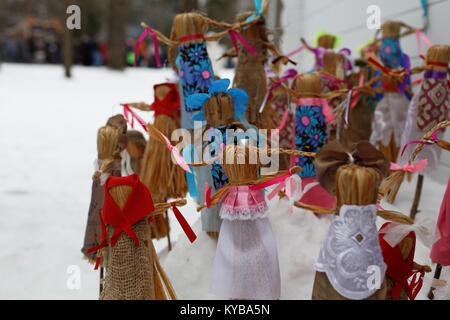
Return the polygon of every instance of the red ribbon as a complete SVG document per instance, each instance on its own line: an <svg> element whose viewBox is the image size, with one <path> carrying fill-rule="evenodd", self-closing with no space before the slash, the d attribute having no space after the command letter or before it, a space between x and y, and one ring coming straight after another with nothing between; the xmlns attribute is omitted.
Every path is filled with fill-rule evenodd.
<svg viewBox="0 0 450 320"><path fill-rule="evenodd" d="M255 49L247 42L245 40L238 32L232 29L230 29L228 30L230 37L230 38L235 48L237 55L239 52L239 50L237 41L239 40L244 47L256 58L257 57L257 53Z"/></svg>
<svg viewBox="0 0 450 320"><path fill-rule="evenodd" d="M106 226L103 219L101 212L102 211L99 211L100 223L101 221L102 237L101 235L102 240L99 245L93 247L87 250L87 253L89 253L97 251L102 248L106 247L107 243L108 245L107 237L107 233ZM95 266L95 270L97 270L99 266L100 261L100 257L97 257Z"/></svg>
<svg viewBox="0 0 450 320"><path fill-rule="evenodd" d="M159 53L158 42L156 34L153 30L148 27L142 32L136 44L135 49L135 53L134 66L135 68L137 66L137 62L138 52L141 44L146 37L148 33L151 33L153 41L155 54L155 59L158 67L161 67L161 63Z"/></svg>
<svg viewBox="0 0 450 320"><path fill-rule="evenodd" d="M192 35L181 37L178 40L179 44L180 43L188 41L200 39L204 40L205 38L203 34L194 34L196 35Z"/></svg>
<svg viewBox="0 0 450 320"><path fill-rule="evenodd" d="M192 244L196 239L197 237L192 229L181 213L176 206L176 202L171 202L170 204L172 205L172 209L180 225L190 241Z"/></svg>
<svg viewBox="0 0 450 320"><path fill-rule="evenodd" d="M136 119L138 121L145 131L147 131L147 123L138 115L127 105L129 104L125 104L123 105L124 111L124 115L126 119L130 124L131 122L132 127L134 127L134 119ZM129 114L131 114L132 118L130 123L129 117Z"/></svg>
<svg viewBox="0 0 450 320"><path fill-rule="evenodd" d="M398 75L407 72L406 69L396 70L389 69L384 66L378 62L378 61L371 57L369 57L368 62L374 65L383 71L384 73L389 74L396 74Z"/></svg>
<svg viewBox="0 0 450 320"><path fill-rule="evenodd" d="M210 200L212 188L212 186L209 186L208 188L208 182L205 182L205 204L207 208L211 208L211 204Z"/></svg>

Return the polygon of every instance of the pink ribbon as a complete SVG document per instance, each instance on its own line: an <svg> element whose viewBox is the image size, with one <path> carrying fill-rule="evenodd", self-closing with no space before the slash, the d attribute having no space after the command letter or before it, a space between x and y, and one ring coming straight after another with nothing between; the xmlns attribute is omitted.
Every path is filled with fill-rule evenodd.
<svg viewBox="0 0 450 320"><path fill-rule="evenodd" d="M359 96L359 92L354 92L353 95L353 99L350 105L350 108L354 108L358 100ZM365 74L361 73L359 81L359 85L360 87L363 86L364 82L364 75Z"/></svg>
<svg viewBox="0 0 450 320"><path fill-rule="evenodd" d="M419 57L423 58L424 60L424 57L422 53L422 46L421 39L423 39L426 44L430 47L433 45L431 41L429 39L422 31L418 30L416 30L416 34L418 47Z"/></svg>
<svg viewBox="0 0 450 320"><path fill-rule="evenodd" d="M335 119L332 112L331 108L329 106L327 99L315 98L298 98L297 101L297 105L300 106L322 106L322 111L325 117L325 121L328 123L333 122Z"/></svg>
<svg viewBox="0 0 450 320"><path fill-rule="evenodd" d="M293 174L289 169L289 173L285 175L280 176L267 181L256 185L250 186L250 190L254 191L263 189L278 183L279 185L268 195L268 199L271 200L274 196L278 194L278 192L285 186L285 182L286 180L287 179L293 175Z"/></svg>
<svg viewBox="0 0 450 320"><path fill-rule="evenodd" d="M134 127L134 119L136 119L138 121L145 131L147 131L147 123L138 115L127 105L129 104L125 104L123 105L124 111L124 115L127 121ZM129 114L131 114L132 118L130 123L129 117Z"/></svg>
<svg viewBox="0 0 450 320"><path fill-rule="evenodd" d="M286 57L289 58L301 52L301 51L306 47L302 46L297 49L287 54Z"/></svg>
<svg viewBox="0 0 450 320"><path fill-rule="evenodd" d="M413 173L419 172L425 170L427 165L427 159L426 159L411 165L413 164L407 163L403 166L401 166L395 163L391 163L391 165L390 170L395 171L405 171Z"/></svg>
<svg viewBox="0 0 450 320"><path fill-rule="evenodd" d="M230 38L235 48L237 55L239 52L239 50L237 41L239 40L244 47L256 58L257 57L257 53L255 49L247 42L245 40L238 32L232 29L230 29L228 30L230 37Z"/></svg>
<svg viewBox="0 0 450 320"><path fill-rule="evenodd" d="M439 140L437 137L437 132L434 132L432 135L433 141L430 142L426 141L412 141L406 144L402 151L401 155L402 157L407 147L412 144L432 145L436 144Z"/></svg>
<svg viewBox="0 0 450 320"><path fill-rule="evenodd" d="M205 205L207 208L211 208L211 204L210 200L212 188L212 186L208 186L208 182L205 182L205 191L204 189L205 195Z"/></svg>
<svg viewBox="0 0 450 320"><path fill-rule="evenodd" d="M155 54L155 59L158 67L161 67L161 63L160 59L158 46L158 42L156 34L153 30L148 27L142 32L136 44L135 48L135 52L134 67L138 66L137 65L137 62L138 52L141 44L146 37L148 33L151 33L153 41Z"/></svg>
<svg viewBox="0 0 450 320"><path fill-rule="evenodd" d="M178 165L184 170L190 173L192 173L187 163L181 155L179 151L176 147L171 144L169 139L157 129L155 127L155 129L160 135L163 139L164 140L167 147L171 152L175 159Z"/></svg>

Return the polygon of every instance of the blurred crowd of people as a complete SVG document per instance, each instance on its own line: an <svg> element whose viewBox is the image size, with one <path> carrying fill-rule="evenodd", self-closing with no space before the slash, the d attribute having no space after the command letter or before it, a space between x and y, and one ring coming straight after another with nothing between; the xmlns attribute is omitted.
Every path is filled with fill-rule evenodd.
<svg viewBox="0 0 450 320"><path fill-rule="evenodd" d="M63 56L62 43L63 37L61 25L58 21L37 21L34 19L26 19L23 23L0 34L0 60L4 62L23 63L38 63L61 64L63 60ZM101 66L107 64L108 54L108 48L106 40L102 40L100 36L94 36L83 35L73 39L73 63L88 66ZM157 67L155 62L153 46L148 46L144 41L139 48L138 66L145 67ZM136 40L128 39L124 58L128 66L134 66L134 53ZM160 48L159 52L161 60L164 64L167 60L167 52L166 48Z"/></svg>

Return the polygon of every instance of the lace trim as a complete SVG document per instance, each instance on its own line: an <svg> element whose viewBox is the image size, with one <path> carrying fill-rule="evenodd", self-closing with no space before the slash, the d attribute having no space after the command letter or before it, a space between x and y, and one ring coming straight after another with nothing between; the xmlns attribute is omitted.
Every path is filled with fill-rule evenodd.
<svg viewBox="0 0 450 320"><path fill-rule="evenodd" d="M231 221L236 220L253 220L265 218L267 217L269 212L267 204L265 202L261 202L251 207L247 206L230 206L223 204L220 211L219 215L222 219L231 220Z"/></svg>

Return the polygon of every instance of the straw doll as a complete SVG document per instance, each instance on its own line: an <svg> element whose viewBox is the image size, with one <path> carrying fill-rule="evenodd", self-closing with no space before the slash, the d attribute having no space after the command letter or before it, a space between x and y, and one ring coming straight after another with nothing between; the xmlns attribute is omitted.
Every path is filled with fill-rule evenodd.
<svg viewBox="0 0 450 320"><path fill-rule="evenodd" d="M186 98L195 93L207 93L209 87L215 79L206 47L206 41L217 41L229 34L228 29L238 29L242 26L256 23L260 19L241 25L234 25L215 21L196 12L178 14L175 16L171 33L170 39L166 37L158 31L150 29L146 24L142 23L147 32L151 32L156 38L169 46L169 53L168 58L172 68L179 74L179 89L181 96L181 127L189 130L194 129L194 124L193 117L198 113L199 109L192 109L186 103ZM214 27L228 30L205 37L208 27Z"/></svg>
<svg viewBox="0 0 450 320"><path fill-rule="evenodd" d="M404 93L411 89L408 87L404 87L404 79L408 76L408 72L404 69L400 70L396 70L387 68L373 58L369 58L368 62L383 73L377 77L382 79L382 87L383 97L378 103L375 110L370 141L372 144L378 146L379 150L385 154L391 162L396 162L400 147L402 134L404 129L409 102Z"/></svg>
<svg viewBox="0 0 450 320"><path fill-rule="evenodd" d="M279 119L277 123L278 135L278 143L280 148L286 149L290 149L292 146L294 131L294 111L291 107L291 98L288 91L285 87L290 87L294 77L298 75L296 69L289 69L283 73L280 77L274 76L269 78L269 83L270 87L268 100L273 104L275 111L276 118ZM280 154L279 164L281 170L287 170L290 166L290 154ZM273 138L274 131L272 131L272 136Z"/></svg>
<svg viewBox="0 0 450 320"><path fill-rule="evenodd" d="M329 34L322 30L319 30L316 35L314 42L316 47L309 45L303 37L299 40L303 43L303 48L305 48L311 52L315 55L315 65L311 71L320 71L323 67L323 56L326 51L330 51L337 49L340 45L342 41L342 37L338 35Z"/></svg>
<svg viewBox="0 0 450 320"><path fill-rule="evenodd" d="M259 179L260 162L256 147L228 145L224 147L223 158L223 167L230 182L206 200L205 206L214 206L221 203L220 217L223 218L217 247L211 283L210 292L219 296L228 297L235 299L257 299L274 300L280 298L280 275L276 243L274 237L268 217L269 212L262 189L272 184L283 181L276 178L284 179L296 173L300 168L296 167L288 171L280 171L273 175ZM201 210L203 205L196 210Z"/></svg>
<svg viewBox="0 0 450 320"><path fill-rule="evenodd" d="M275 45L270 42L267 36L268 32L263 14L268 10L267 3L263 5L261 12L248 12L236 15L238 23L244 23L254 19L259 19L257 22L250 26L242 29L241 33L246 45L242 43L237 45L238 49L236 47L229 50L224 56L234 57L238 57L238 61L235 70L235 76L233 82L233 87L242 89L246 91L249 97L249 102L246 117L249 123L254 125L259 128L269 129L273 129L277 126L274 121L274 111L272 105L267 103L267 91L266 72L265 68L268 61L268 56L269 50L275 57L274 69L281 63L287 64L290 60L283 56ZM249 46L254 49L249 51Z"/></svg>
<svg viewBox="0 0 450 320"><path fill-rule="evenodd" d="M320 150L328 141L327 128L327 122L331 122L333 118L331 111L325 100L320 98L322 90L322 81L319 73L301 74L293 81L292 88L297 95L295 118L294 126L295 130L295 138L292 149L314 153ZM335 203L335 198L329 194L318 185L310 190L302 199L303 203L319 205L326 207L333 208ZM300 174L303 190L309 183L315 183L315 179L316 173L312 158L302 157L291 157L291 165L301 166L303 170Z"/></svg>
<svg viewBox="0 0 450 320"><path fill-rule="evenodd" d="M406 122L401 139L401 145L405 146L408 142L418 140L426 134L431 129L439 123L447 119L450 114L450 92L448 82L448 66L450 59L450 47L446 45L434 45L428 49L425 60L425 64L421 67L413 69L412 73L425 72L419 93L415 95L409 107ZM436 145L425 149L418 155L417 160L428 159L427 169L425 170L425 174L430 173L436 169L439 163L441 149ZM403 153L398 159L398 164L405 164L408 160L413 150L413 146L408 146ZM444 130L437 131L437 136L440 137L444 134Z"/></svg>
<svg viewBox="0 0 450 320"><path fill-rule="evenodd" d="M121 155L125 149L127 144L127 125L125 119L120 115L116 115L108 120L109 125L99 128L97 135L97 144L98 156L95 162L96 171L93 177L91 199L83 246L81 250L90 263L95 263L95 255L86 251L90 248L99 244L98 236L101 234L101 227L98 213L102 208L104 195L103 190L103 186L106 180L110 176L121 176Z"/></svg>
<svg viewBox="0 0 450 320"><path fill-rule="evenodd" d="M176 205L181 206L186 204L186 200L165 204L154 204L151 196L144 184L140 181L137 174L124 177L109 177L105 184L105 195L104 206L99 214L102 228L102 242L97 246L89 249L90 252L98 251L98 256L103 256L106 273L103 289L100 294L100 300L157 300L176 299L175 293L171 285L159 263L151 237L151 230L148 222L149 218L161 213L171 207L177 212Z"/></svg>
<svg viewBox="0 0 450 320"><path fill-rule="evenodd" d="M297 207L325 214L330 213L335 214L326 239L322 246L318 259L315 265L316 273L312 295L312 300L361 300L365 299L374 300L386 300L387 288L385 274L386 268L379 242L376 221L377 216L403 224L413 224L412 220L401 214L389 211L378 211L377 206L378 188L382 180L389 173L390 163L385 156L366 141L359 142L354 149L347 152L345 148L336 141L324 146L317 154L314 161L317 172L318 181L327 192L336 195L336 208L330 209L321 208L296 202ZM379 276L377 281L373 282L374 269ZM369 281L375 286L368 286Z"/></svg>
<svg viewBox="0 0 450 320"><path fill-rule="evenodd" d="M222 144L236 143L235 139L232 135L228 140L227 132L232 130L233 134L236 129L243 129L243 125L235 122L242 117L246 109L245 105L249 102L247 93L240 89L227 89L230 85L230 80L226 79L222 79L214 82L209 89L208 94L195 94L188 97L187 102L188 106L195 108L201 107L200 111L194 118L194 120L206 122L208 138L208 145L206 146L210 151L210 157L213 158L217 156ZM212 237L217 239L220 226L220 220L217 208L206 208L202 210L202 228ZM218 190L223 186L228 183L228 179L222 167L219 163L215 162L211 164L212 181L213 191Z"/></svg>
<svg viewBox="0 0 450 320"><path fill-rule="evenodd" d="M337 53L331 50L328 50L323 53L322 62L322 68L320 72L322 83L322 93L326 93L331 91L343 89L347 89L348 85L345 80L347 67L347 57L342 53ZM343 118L341 117L333 122L328 124L327 134L330 142L339 137L340 139L338 129L343 132ZM328 103L331 108L334 112L345 99L345 97L336 97L329 100Z"/></svg>

